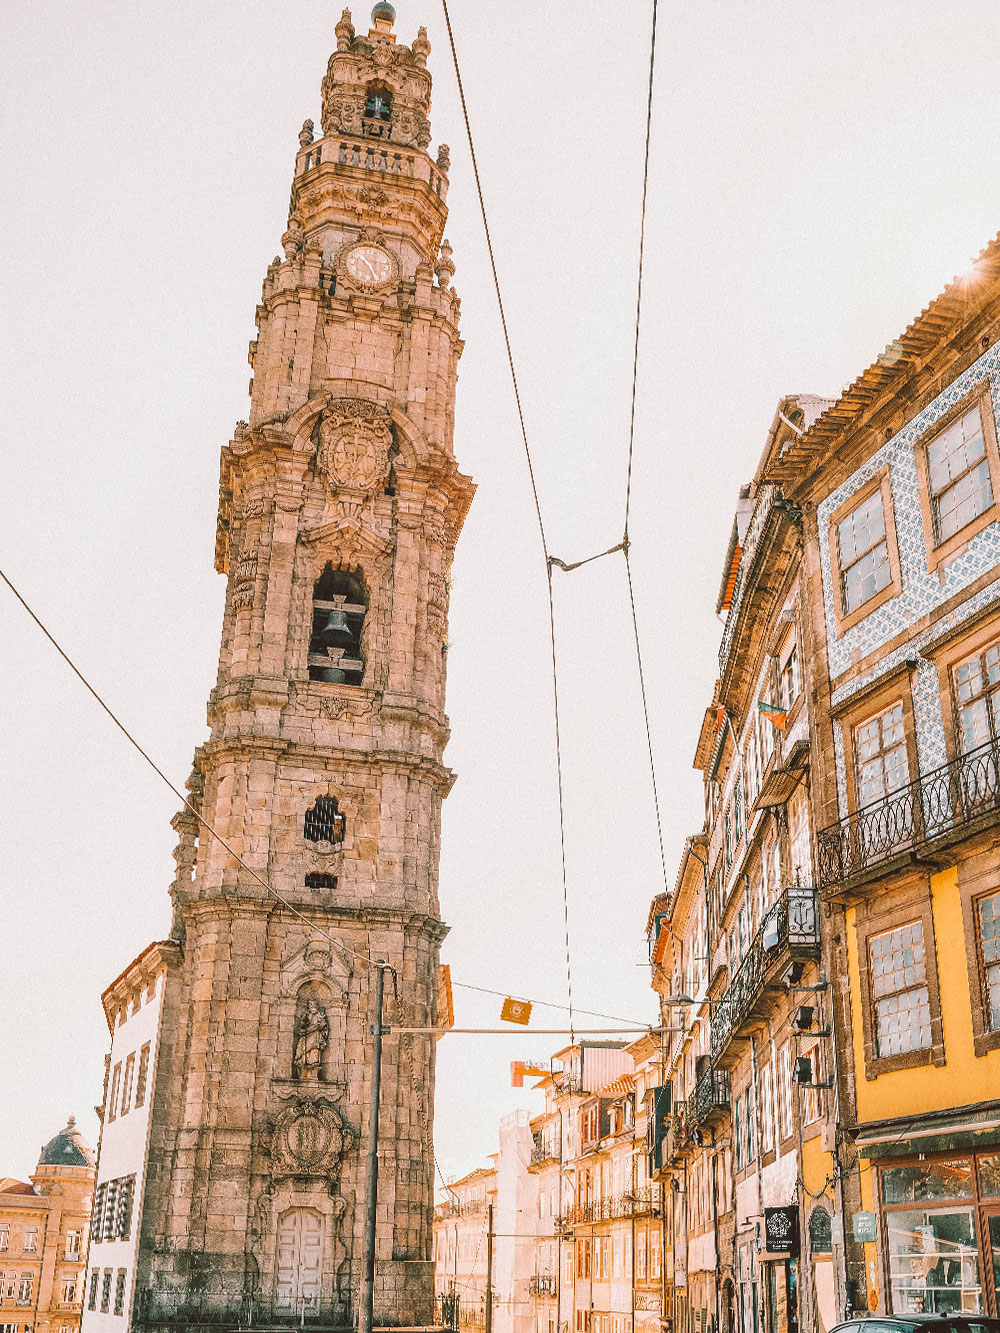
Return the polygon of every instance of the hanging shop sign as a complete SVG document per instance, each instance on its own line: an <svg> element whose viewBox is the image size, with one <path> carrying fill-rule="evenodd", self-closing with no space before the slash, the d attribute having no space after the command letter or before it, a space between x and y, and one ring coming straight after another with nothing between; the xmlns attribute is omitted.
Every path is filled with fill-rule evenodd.
<svg viewBox="0 0 1000 1333"><path fill-rule="evenodd" d="M765 1207L764 1213L765 1247L768 1252L796 1256L800 1253L799 1228L799 1212L797 1206Z"/></svg>

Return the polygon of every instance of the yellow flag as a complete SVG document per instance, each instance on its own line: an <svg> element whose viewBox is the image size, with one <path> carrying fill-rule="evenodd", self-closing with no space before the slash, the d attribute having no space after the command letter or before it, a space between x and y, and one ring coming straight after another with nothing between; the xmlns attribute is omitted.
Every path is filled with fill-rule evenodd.
<svg viewBox="0 0 1000 1333"><path fill-rule="evenodd" d="M501 1012L501 1020L526 1025L530 1022L531 1011L532 1007L530 1002L522 1001L507 997L504 1001Z"/></svg>

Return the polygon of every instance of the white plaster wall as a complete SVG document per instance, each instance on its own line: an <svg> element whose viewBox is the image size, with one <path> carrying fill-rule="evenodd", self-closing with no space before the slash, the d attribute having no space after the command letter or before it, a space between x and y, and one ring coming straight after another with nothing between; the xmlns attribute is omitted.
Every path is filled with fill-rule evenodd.
<svg viewBox="0 0 1000 1333"><path fill-rule="evenodd" d="M128 1055L135 1054L135 1060L129 1112L105 1123L102 1130L95 1196L100 1184L134 1174L136 1178L132 1209L132 1222L129 1240L99 1241L91 1237L85 1283L81 1333L124 1333L130 1326L134 1294L135 1257L138 1246L145 1178L145 1168L149 1131L149 1117L153 1096L161 1008L166 975L160 973L152 998L145 998L140 1008L117 1025L112 1037L109 1094L115 1065L122 1064L122 1080ZM151 1044L143 1106L134 1107L140 1050L147 1041ZM122 1268L127 1272L124 1309L121 1315L113 1314L117 1271ZM101 1311L101 1287L104 1269L114 1270L108 1314ZM101 1270L96 1310L89 1310L91 1272L96 1268ZM121 1089L119 1085L117 1101L121 1102Z"/></svg>

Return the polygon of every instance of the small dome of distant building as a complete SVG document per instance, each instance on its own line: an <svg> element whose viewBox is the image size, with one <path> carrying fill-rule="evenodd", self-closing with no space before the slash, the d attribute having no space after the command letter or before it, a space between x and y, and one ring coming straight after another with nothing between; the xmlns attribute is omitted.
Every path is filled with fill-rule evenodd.
<svg viewBox="0 0 1000 1333"><path fill-rule="evenodd" d="M371 20L373 24L380 20L389 22L391 24L395 22L396 16L396 12L394 6L386 0L380 0L375 5L371 13Z"/></svg>
<svg viewBox="0 0 1000 1333"><path fill-rule="evenodd" d="M95 1154L76 1126L75 1117L71 1115L68 1119L66 1126L47 1143L42 1147L38 1166L80 1166L93 1168L95 1164Z"/></svg>

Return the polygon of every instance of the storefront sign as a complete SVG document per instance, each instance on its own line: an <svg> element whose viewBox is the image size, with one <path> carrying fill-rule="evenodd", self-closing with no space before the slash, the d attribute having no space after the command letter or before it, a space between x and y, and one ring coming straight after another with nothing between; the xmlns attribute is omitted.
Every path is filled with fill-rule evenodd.
<svg viewBox="0 0 1000 1333"><path fill-rule="evenodd" d="M647 1311L659 1314L661 1308L659 1296L655 1293L635 1292L635 1303L634 1307L636 1311Z"/></svg>
<svg viewBox="0 0 1000 1333"><path fill-rule="evenodd" d="M877 1238L877 1226L875 1214L869 1211L860 1211L853 1214L852 1220L853 1228L853 1238L855 1242L875 1242Z"/></svg>
<svg viewBox="0 0 1000 1333"><path fill-rule="evenodd" d="M799 1215L797 1207L774 1207L764 1209L765 1247L767 1251L795 1256L799 1255Z"/></svg>

